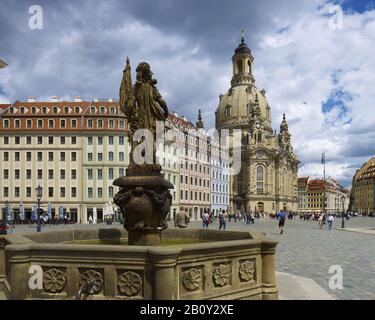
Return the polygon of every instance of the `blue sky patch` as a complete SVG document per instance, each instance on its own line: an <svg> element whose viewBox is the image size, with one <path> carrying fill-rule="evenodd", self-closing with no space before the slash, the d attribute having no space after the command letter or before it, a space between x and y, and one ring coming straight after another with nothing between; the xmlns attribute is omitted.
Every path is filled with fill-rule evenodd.
<svg viewBox="0 0 375 320"><path fill-rule="evenodd" d="M347 114L349 110L347 103L353 100L353 98L350 94L350 93L346 91L341 88L339 88L332 91L329 97L326 101L322 103L322 109L323 113L328 115L334 108L339 109L339 112L335 120L329 123L329 124L334 126L334 122L341 120L343 120ZM345 119L347 120L343 123L345 124L350 123L352 119Z"/></svg>

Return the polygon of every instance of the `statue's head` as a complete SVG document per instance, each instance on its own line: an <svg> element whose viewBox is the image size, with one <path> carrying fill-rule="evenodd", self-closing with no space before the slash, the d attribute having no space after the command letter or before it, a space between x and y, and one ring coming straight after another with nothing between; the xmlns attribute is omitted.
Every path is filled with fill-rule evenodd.
<svg viewBox="0 0 375 320"><path fill-rule="evenodd" d="M137 80L140 81L150 81L152 80L152 76L153 74L148 63L144 62L140 62L136 69L137 75Z"/></svg>

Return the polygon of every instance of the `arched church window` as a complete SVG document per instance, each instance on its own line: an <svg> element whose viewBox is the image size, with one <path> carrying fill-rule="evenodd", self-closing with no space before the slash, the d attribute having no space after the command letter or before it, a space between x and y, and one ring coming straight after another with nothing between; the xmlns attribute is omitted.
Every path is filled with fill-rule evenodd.
<svg viewBox="0 0 375 320"><path fill-rule="evenodd" d="M256 170L257 190L257 194L263 194L264 186L264 167L262 166L257 166Z"/></svg>
<svg viewBox="0 0 375 320"><path fill-rule="evenodd" d="M237 65L238 73L243 73L243 65L242 60L238 60L240 61L237 61Z"/></svg>
<svg viewBox="0 0 375 320"><path fill-rule="evenodd" d="M230 117L232 112L230 111L232 111L232 107L229 105L228 104L225 108L224 112L226 117Z"/></svg>
<svg viewBox="0 0 375 320"><path fill-rule="evenodd" d="M251 64L250 60L247 61L248 67L248 73L252 74L251 73Z"/></svg>
<svg viewBox="0 0 375 320"><path fill-rule="evenodd" d="M262 133L259 132L257 135L257 141L258 143L262 142Z"/></svg>

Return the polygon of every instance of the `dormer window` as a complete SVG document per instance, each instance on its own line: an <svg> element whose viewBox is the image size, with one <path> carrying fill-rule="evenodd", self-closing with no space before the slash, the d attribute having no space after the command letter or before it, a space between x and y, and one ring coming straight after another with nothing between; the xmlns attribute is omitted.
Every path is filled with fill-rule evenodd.
<svg viewBox="0 0 375 320"><path fill-rule="evenodd" d="M31 108L31 113L34 114L36 114L36 108L34 107Z"/></svg>
<svg viewBox="0 0 375 320"><path fill-rule="evenodd" d="M105 114L106 112L105 107L100 107L100 112L101 114Z"/></svg>

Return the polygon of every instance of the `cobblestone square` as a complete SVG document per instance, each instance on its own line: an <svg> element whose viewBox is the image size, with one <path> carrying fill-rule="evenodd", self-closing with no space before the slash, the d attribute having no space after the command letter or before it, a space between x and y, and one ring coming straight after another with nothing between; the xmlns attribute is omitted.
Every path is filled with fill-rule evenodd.
<svg viewBox="0 0 375 320"><path fill-rule="evenodd" d="M257 219L253 225L248 225L238 222L231 222L227 224L227 230L255 230L266 233L269 238L279 241L276 257L276 270L282 272L313 279L317 283L330 294L338 299L349 299L353 300L364 299L375 299L375 236L370 234L343 231L334 229L330 231L326 228L320 229L317 221L286 220L284 234L280 236L276 220L268 220L262 224ZM328 283L330 275L328 270L333 265L341 266L343 270L343 290L330 290ZM375 229L375 218L355 217L345 222L348 228L362 228ZM335 219L334 228L341 228L341 219ZM201 227L201 223L191 222L190 227ZM210 224L210 228L218 228L217 222Z"/></svg>

